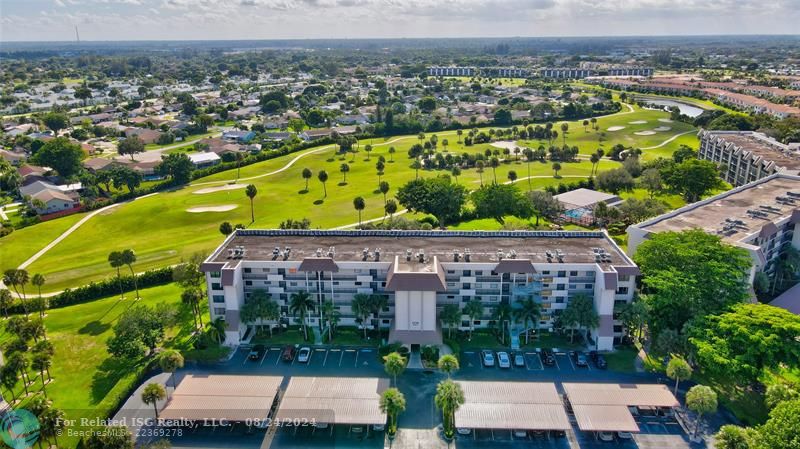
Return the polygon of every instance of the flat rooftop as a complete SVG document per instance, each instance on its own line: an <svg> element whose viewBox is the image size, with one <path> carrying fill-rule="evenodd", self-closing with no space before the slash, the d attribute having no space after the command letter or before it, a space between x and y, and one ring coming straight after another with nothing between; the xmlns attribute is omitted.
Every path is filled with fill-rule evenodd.
<svg viewBox="0 0 800 449"><path fill-rule="evenodd" d="M789 146L773 140L762 134L750 132L723 132L707 131L711 135L720 138L766 160L774 162L777 166L784 167L789 170L800 171L800 152L790 150Z"/></svg>
<svg viewBox="0 0 800 449"><path fill-rule="evenodd" d="M529 260L533 263L558 263L558 253L562 255L563 263L598 263L603 267L618 266L633 266L634 264L610 238L601 232L473 231L324 231L302 230L237 230L208 258L207 262L223 262L284 260L283 256L274 256L277 247L282 253L288 246L291 250L286 260L301 261L306 258L327 257L332 248L334 261L358 262L364 260L364 250L370 254L366 261L375 261L374 252L379 249L381 262L393 262L398 256L402 271L432 271L430 265L435 257L442 263L453 262L455 250L461 255L459 262L465 262L464 255L468 252L472 263L498 263L500 258ZM238 248L244 248L244 255L238 258L230 258L229 251ZM411 261L406 261L407 250L411 250ZM419 255L424 252L424 262L419 263ZM603 254L602 261L598 262L597 254Z"/></svg>
<svg viewBox="0 0 800 449"><path fill-rule="evenodd" d="M702 229L711 234L719 235L724 241L733 242L741 241L754 234L758 234L764 225L793 215L794 211L800 210L800 176L793 176L782 174L777 174L740 187L641 223L637 227L652 232L679 231L696 228ZM778 201L776 197L781 197L787 201ZM787 192L794 192L797 196L792 196Z"/></svg>

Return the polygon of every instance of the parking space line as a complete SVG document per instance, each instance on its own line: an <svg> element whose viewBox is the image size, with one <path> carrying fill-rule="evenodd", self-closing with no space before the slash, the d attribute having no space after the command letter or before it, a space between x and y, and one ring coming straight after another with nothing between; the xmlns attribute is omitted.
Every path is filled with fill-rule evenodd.
<svg viewBox="0 0 800 449"><path fill-rule="evenodd" d="M331 352L341 352L341 350L339 349L330 349L326 354L325 358L323 362L323 367L326 366L328 356L329 356Z"/></svg>
<svg viewBox="0 0 800 449"><path fill-rule="evenodd" d="M568 357L568 361L569 361L573 371L576 371L576 367L572 360L572 356L569 354L566 355L567 359Z"/></svg>
<svg viewBox="0 0 800 449"><path fill-rule="evenodd" d="M270 349L266 349L264 352L264 355L263 355L259 364L259 366L262 366L268 355L270 351L268 350Z"/></svg>
<svg viewBox="0 0 800 449"><path fill-rule="evenodd" d="M557 358L554 354L553 359L555 363L556 368L560 371L560 366L557 360Z"/></svg>

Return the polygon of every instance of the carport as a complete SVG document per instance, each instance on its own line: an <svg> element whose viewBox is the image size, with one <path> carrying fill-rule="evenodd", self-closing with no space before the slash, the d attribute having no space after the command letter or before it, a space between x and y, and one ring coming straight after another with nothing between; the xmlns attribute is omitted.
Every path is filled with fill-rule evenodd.
<svg viewBox="0 0 800 449"><path fill-rule="evenodd" d="M225 425L232 423L242 423L259 426L265 425L283 379L279 376L215 375L206 375L188 374L182 380L159 415L160 423L168 425L175 423L184 425L202 422L206 424Z"/></svg>
<svg viewBox="0 0 800 449"><path fill-rule="evenodd" d="M570 423L554 383L521 382L457 381L464 393L465 402L455 413L455 424L457 428L500 430L540 430L544 431L561 430L565 431L570 429Z"/></svg>
<svg viewBox="0 0 800 449"><path fill-rule="evenodd" d="M379 403L381 395L389 386L389 379L383 378L310 377L292 377L282 398L276 414L276 419L280 425L296 423L300 425L339 424L354 426L385 425L387 417L380 409Z"/></svg>
<svg viewBox="0 0 800 449"><path fill-rule="evenodd" d="M639 432L639 428L628 408L628 406L669 408L679 406L678 401L665 385L657 384L612 384L590 383L564 383L563 386L574 413L580 429L584 431L602 432Z"/></svg>

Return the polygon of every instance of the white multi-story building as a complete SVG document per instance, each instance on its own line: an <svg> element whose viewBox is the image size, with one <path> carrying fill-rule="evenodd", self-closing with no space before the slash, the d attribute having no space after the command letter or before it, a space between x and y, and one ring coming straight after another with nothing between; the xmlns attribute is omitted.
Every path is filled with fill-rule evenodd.
<svg viewBox="0 0 800 449"><path fill-rule="evenodd" d="M608 70L608 76L634 76L649 77L654 74L654 69L649 67L632 67L621 66L619 67L610 67Z"/></svg>
<svg viewBox="0 0 800 449"><path fill-rule="evenodd" d="M519 298L531 297L541 304L541 316L537 327L546 332L552 329L557 318L572 298L582 294L592 298L600 319L598 327L588 332L599 350L609 350L623 334L622 326L614 319L615 307L632 301L638 268L608 236L601 232L542 232L352 231L272 230L237 230L201 264L206 275L211 316L224 318L227 326L226 343L234 346L246 337L250 323L241 323L240 310L253 290L264 289L280 304L283 323L298 323L290 314L288 305L292 294L305 291L311 294L317 306L309 323L320 326L319 310L323 302L331 301L341 314L340 326L360 324L350 307L355 294L384 295L389 304L373 324L390 329L389 341L410 344L440 343L442 339L439 311L448 303L461 307L475 299L484 306L482 316L473 318L462 314L461 329L494 326L493 312L501 303L516 307ZM505 323L512 335L524 332L521 324Z"/></svg>
<svg viewBox="0 0 800 449"><path fill-rule="evenodd" d="M539 70L539 75L543 78L566 79L581 79L596 75L596 71L591 69L575 68L544 68Z"/></svg>
<svg viewBox="0 0 800 449"><path fill-rule="evenodd" d="M800 249L800 181L800 177L778 173L757 181L651 219L629 227L627 231L629 252L634 255L638 246L654 233L673 231L678 232L691 229L701 229L718 236L725 242L746 249L754 262L750 275L751 283L757 271L764 272L771 279L775 273L777 262L790 246Z"/></svg>
<svg viewBox="0 0 800 449"><path fill-rule="evenodd" d="M450 66L446 67L429 67L428 72L429 76L473 76L477 73L475 67L463 67Z"/></svg>
<svg viewBox="0 0 800 449"><path fill-rule="evenodd" d="M726 181L736 187L744 185L777 173L800 174L800 149L797 144L785 145L761 133L746 131L703 131L699 132L699 137L701 141L699 152L700 159L712 161L720 165L723 171L722 176Z"/></svg>

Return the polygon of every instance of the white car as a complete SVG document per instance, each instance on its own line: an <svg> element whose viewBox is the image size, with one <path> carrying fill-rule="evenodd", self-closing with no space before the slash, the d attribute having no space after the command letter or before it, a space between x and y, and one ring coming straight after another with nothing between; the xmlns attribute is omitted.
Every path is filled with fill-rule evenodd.
<svg viewBox="0 0 800 449"><path fill-rule="evenodd" d="M603 441L604 442L610 442L614 441L614 434L611 432L598 432L597 436L598 436L599 440Z"/></svg>
<svg viewBox="0 0 800 449"><path fill-rule="evenodd" d="M528 434L527 431L523 430L514 430L513 433L514 437L519 438L527 438Z"/></svg>
<svg viewBox="0 0 800 449"><path fill-rule="evenodd" d="M467 428L457 428L457 433L461 435L468 435L471 433L471 429Z"/></svg>
<svg viewBox="0 0 800 449"><path fill-rule="evenodd" d="M509 354L506 352L498 352L497 354L498 362L498 366L501 368L510 368L511 366L511 362Z"/></svg>
<svg viewBox="0 0 800 449"><path fill-rule="evenodd" d="M617 432L617 436L619 439L626 440L630 440L633 438L632 433L628 432Z"/></svg>
<svg viewBox="0 0 800 449"><path fill-rule="evenodd" d="M311 352L310 348L306 347L304 347L300 349L298 353L297 360L300 363L306 363L309 361Z"/></svg>
<svg viewBox="0 0 800 449"><path fill-rule="evenodd" d="M373 425L373 430L378 431L382 431L385 429L385 425L383 424L377 424Z"/></svg>
<svg viewBox="0 0 800 449"><path fill-rule="evenodd" d="M493 352L490 350L483 350L482 353L482 362L484 366L489 367L493 367L495 364L495 360Z"/></svg>

